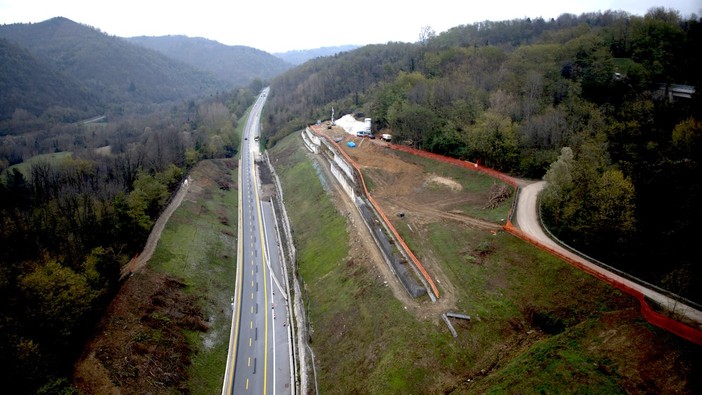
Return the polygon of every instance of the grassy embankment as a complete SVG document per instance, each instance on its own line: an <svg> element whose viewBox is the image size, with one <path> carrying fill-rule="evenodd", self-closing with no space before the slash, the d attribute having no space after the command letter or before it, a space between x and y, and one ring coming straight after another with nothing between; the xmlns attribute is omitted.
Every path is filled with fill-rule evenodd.
<svg viewBox="0 0 702 395"><path fill-rule="evenodd" d="M190 176L195 180L205 180L205 185L200 191L196 185L191 186L189 194L172 216L163 232L157 248L149 264L150 268L176 276L186 283L185 291L197 297L209 325L208 332L185 331L193 353L189 370L191 394L213 394L221 391L228 349L231 320L231 299L234 293L234 284L236 275L237 233L238 210L237 159L200 162ZM241 136L249 111L241 117L236 135Z"/></svg>
<svg viewBox="0 0 702 395"><path fill-rule="evenodd" d="M271 153L276 168L282 179L299 257L299 269L309 296L312 327L312 345L316 352L320 391L324 393L384 393L503 392L532 393L541 391L556 392L618 393L644 388L673 389L665 383L676 382L677 387L690 389L691 368L678 369L691 358L678 340L643 323L632 299L503 231L496 235L451 222L431 222L414 234L395 217L396 224L420 257L433 253L455 288L456 310L472 315L473 321L457 324L458 338L454 339L438 317L417 317L398 302L369 263L345 260L349 250L343 217L337 213L320 183L296 134L279 142ZM442 164L426 164L426 172L449 174L466 188L486 188L493 184L490 180L479 183L463 179L463 172ZM489 217L494 220L506 213L506 205ZM636 369L641 363L656 367L643 373ZM659 352L672 356L662 363Z"/></svg>
<svg viewBox="0 0 702 395"><path fill-rule="evenodd" d="M171 217L162 234L157 248L149 264L151 269L169 274L181 279L186 284L185 291L196 297L209 325L207 332L185 331L193 353L189 370L191 393L196 394L211 394L221 390L227 355L231 318L230 306L236 273L237 192L235 160L201 162L190 175L194 179L209 179L202 191L194 191L196 185L191 186L191 192ZM229 190L220 187L229 184ZM197 197L194 202L190 197Z"/></svg>

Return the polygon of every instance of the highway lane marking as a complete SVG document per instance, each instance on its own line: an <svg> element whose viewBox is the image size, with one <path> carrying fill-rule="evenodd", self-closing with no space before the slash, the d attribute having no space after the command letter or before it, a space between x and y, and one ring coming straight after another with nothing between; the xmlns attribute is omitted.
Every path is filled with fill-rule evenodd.
<svg viewBox="0 0 702 395"><path fill-rule="evenodd" d="M246 382L246 390L248 390L249 386L249 380L247 377Z"/></svg>
<svg viewBox="0 0 702 395"><path fill-rule="evenodd" d="M260 202L258 195L258 187L254 182L254 192L256 196L256 211L258 215L258 229L262 248L261 261L264 281L263 282L264 288L263 292L264 298L264 308L266 312L264 318L264 343L263 384L263 395L266 395L267 391L268 346L268 331L269 321L268 316L269 316L267 307L268 305L268 298L267 283L265 279L267 275L266 270L266 241L265 236L263 233L263 225L262 212Z"/></svg>
<svg viewBox="0 0 702 395"><path fill-rule="evenodd" d="M250 321L250 329L253 329L253 321Z"/></svg>
<svg viewBox="0 0 702 395"><path fill-rule="evenodd" d="M249 355L248 360L248 365L250 368L251 364L251 358Z"/></svg>

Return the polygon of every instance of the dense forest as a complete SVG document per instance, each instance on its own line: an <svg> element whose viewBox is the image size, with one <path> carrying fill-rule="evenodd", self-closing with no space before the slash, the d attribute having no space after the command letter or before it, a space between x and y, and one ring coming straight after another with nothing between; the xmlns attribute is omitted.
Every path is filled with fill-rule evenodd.
<svg viewBox="0 0 702 395"><path fill-rule="evenodd" d="M693 245L700 237L702 174L702 104L698 91L689 98L671 96L672 83L700 87L702 24L697 16L683 17L675 10L655 8L642 17L614 11L577 15L565 14L555 19L524 19L459 26L437 35L429 26L421 30L418 42L367 46L345 53L310 61L274 79L264 118L264 130L270 147L282 137L318 119L328 119L333 106L337 113L372 117L374 130L391 132L396 142L472 161L522 177L551 181L542 197L542 215L552 232L564 241L601 260L686 297L701 301L702 255Z"/></svg>
<svg viewBox="0 0 702 395"><path fill-rule="evenodd" d="M38 132L3 137L0 160L4 163L41 154L59 152L68 154L6 168L0 178L0 293L4 302L0 309L0 373L13 389L13 393L33 392L43 385L47 391L63 383L84 340L117 289L120 267L141 251L152 225L190 167L203 158L230 157L237 152L240 138L235 131L238 119L254 101L256 92L242 88L200 102L190 101L165 107L146 116L127 115L105 122L86 124L56 124Z"/></svg>

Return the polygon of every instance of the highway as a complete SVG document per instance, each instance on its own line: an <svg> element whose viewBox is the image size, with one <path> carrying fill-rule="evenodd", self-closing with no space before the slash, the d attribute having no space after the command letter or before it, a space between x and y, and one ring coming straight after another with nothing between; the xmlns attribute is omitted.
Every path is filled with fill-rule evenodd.
<svg viewBox="0 0 702 395"><path fill-rule="evenodd" d="M268 92L267 87L259 96L250 113L244 130L239 171L239 208L237 272L235 283L235 295L232 301L233 314L228 356L222 394L291 394L292 388L289 330L284 276L281 263L271 203L260 201L260 182L258 178L255 161L260 156L258 140L254 137L259 136L260 117Z"/></svg>

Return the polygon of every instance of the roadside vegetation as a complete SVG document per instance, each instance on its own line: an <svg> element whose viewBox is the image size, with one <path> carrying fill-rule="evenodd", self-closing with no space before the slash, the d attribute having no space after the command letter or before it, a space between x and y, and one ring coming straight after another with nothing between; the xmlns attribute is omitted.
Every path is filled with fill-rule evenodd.
<svg viewBox="0 0 702 395"><path fill-rule="evenodd" d="M231 319L231 300L236 273L237 169L235 159L201 161L190 173L191 183L185 199L171 217L161 235L156 249L147 266L130 276L112 302L80 359L73 375L73 384L84 393L106 393L114 390L124 393L173 393L211 394L221 391L227 357Z"/></svg>
<svg viewBox="0 0 702 395"><path fill-rule="evenodd" d="M362 247L345 243L346 216L336 210L329 194L325 192L296 133L280 141L270 152L273 164L281 178L299 257L299 271L304 281L311 324L311 344L315 352L320 391L324 393L415 393L554 392L625 393L645 389L660 393L674 390L693 392L699 388L699 349L648 325L639 316L635 300L507 233L482 231L455 222L435 220L410 231L401 218L393 218L394 223L421 259L431 258L452 284L456 311L471 315L471 322L454 322L459 336L454 339L440 317L422 313L422 307L431 308L431 303L426 301L416 310L408 308L395 298L384 279L370 261L350 259L353 249ZM321 247L316 240L325 240ZM640 365L651 369L638 370Z"/></svg>
<svg viewBox="0 0 702 395"><path fill-rule="evenodd" d="M188 389L191 394L211 394L221 391L229 343L229 331L231 324L231 302L234 291L233 284L236 276L238 188L237 183L237 163L234 159L201 162L190 175L195 183L186 198L171 218L161 236L158 247L149 263L149 267L156 271L181 279L185 285L184 291L195 299L195 303L206 322L206 331L184 328L191 352L191 363L188 368Z"/></svg>

